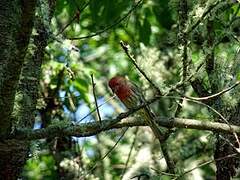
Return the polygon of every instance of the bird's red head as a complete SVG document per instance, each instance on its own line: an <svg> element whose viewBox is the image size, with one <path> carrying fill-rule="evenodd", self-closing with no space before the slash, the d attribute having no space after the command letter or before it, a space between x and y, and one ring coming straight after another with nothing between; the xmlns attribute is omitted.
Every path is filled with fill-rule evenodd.
<svg viewBox="0 0 240 180"><path fill-rule="evenodd" d="M110 88L111 88L114 93L116 93L121 86L125 84L126 80L124 77L120 76L116 76L112 78L111 78L108 84Z"/></svg>
<svg viewBox="0 0 240 180"><path fill-rule="evenodd" d="M121 100L123 100L129 97L131 93L131 91L132 91L130 86L128 85L130 85L126 79L122 76L116 76L111 79L110 80L108 84L109 86L112 90L119 98Z"/></svg>

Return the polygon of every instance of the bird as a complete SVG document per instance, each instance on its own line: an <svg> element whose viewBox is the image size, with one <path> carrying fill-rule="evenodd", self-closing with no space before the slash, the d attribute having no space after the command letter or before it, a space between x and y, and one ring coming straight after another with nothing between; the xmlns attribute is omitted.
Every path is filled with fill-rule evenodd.
<svg viewBox="0 0 240 180"><path fill-rule="evenodd" d="M114 94L116 94L119 99L126 107L126 108L130 110L136 107L145 103L146 101L142 92L140 88L129 80L127 79L123 76L115 76L109 80L108 84ZM158 140L161 146L162 152L165 158L168 168L169 168L169 172L174 173L174 163L171 159L164 145L163 145L165 137L164 138L164 133L160 130L159 126L155 120L155 114L153 113L148 105L145 105L145 106L136 112L144 119L146 123L151 129L154 135Z"/></svg>

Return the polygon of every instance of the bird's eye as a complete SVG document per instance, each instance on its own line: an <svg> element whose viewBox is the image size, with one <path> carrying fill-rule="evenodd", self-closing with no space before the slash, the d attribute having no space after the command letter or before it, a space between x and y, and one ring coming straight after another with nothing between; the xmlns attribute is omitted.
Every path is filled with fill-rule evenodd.
<svg viewBox="0 0 240 180"><path fill-rule="evenodd" d="M119 84L116 84L114 89L113 90L113 91L115 94L118 90L120 86Z"/></svg>

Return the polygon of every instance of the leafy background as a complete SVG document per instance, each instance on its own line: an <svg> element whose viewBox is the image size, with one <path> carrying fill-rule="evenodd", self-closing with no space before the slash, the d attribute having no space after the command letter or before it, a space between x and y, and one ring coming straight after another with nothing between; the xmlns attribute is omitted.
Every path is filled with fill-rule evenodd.
<svg viewBox="0 0 240 180"><path fill-rule="evenodd" d="M136 69L126 55L119 44L120 40L129 43L129 49L136 59L138 64L158 87L164 92L181 80L182 67L181 56L181 50L178 39L179 32L178 23L178 0L143 0L136 7L137 1L115 0L116 1L104 0L100 1L96 0L87 1L67 0L58 0L53 18L48 26L51 37L46 48L41 80L35 127L38 128L59 122L76 124L94 121L98 120L96 112L89 114L95 107L92 90L91 73L96 84L95 88L98 104L104 104L99 108L102 119L113 118L126 109L116 98L109 100L112 94L107 85L109 79L115 75L120 74L125 75L141 87L148 99L153 95L152 89L146 80ZM22 176L28 179L57 179L63 175L69 179L119 179L123 178L128 179L142 173L153 179L171 179L171 177L161 172L167 167L161 157L158 144L147 127L136 128L113 130L89 137L84 138L70 137L59 139L52 139L33 141L31 148L31 157L25 166ZM215 42L220 41L214 50L217 58L217 75L223 77L219 85L220 90L230 84L235 77L239 77L239 69L233 77L229 69L240 67L233 61L240 44L233 38L239 36L239 5L235 4L228 8L210 13L206 18L213 19L214 25ZM190 169L204 162L211 160L214 149L215 138L213 133L203 131L179 129L168 138L169 152L175 161L179 172L183 172L184 168ZM204 47L206 35L206 23L204 19L189 37L189 44L188 55L191 62L189 74L195 73L195 68L204 61L205 55L210 50ZM178 117L192 118L204 120L213 119L212 115L205 106L185 101ZM151 106L157 115L170 117L175 115L178 100L165 98ZM212 1L189 1L189 13L187 25L191 25L198 20ZM203 179L214 179L215 166L212 162L187 174L188 178ZM41 17L48 19L48 8L41 0L42 6L38 11ZM204 69L200 69L196 75L203 78L205 85L209 86ZM186 94L190 96L197 96L191 88L186 88ZM229 23L233 16L238 17L230 26ZM235 102L226 95L226 101ZM48 116L44 121L43 114ZM73 41L75 37L81 38ZM110 151L115 144L117 146Z"/></svg>

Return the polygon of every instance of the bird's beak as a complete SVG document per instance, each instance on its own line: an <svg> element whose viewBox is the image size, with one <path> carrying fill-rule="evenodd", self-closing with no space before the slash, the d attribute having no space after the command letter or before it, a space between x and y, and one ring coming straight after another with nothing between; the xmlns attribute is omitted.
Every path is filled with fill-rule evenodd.
<svg viewBox="0 0 240 180"><path fill-rule="evenodd" d="M115 95L116 92L116 89L112 89L112 91Z"/></svg>

